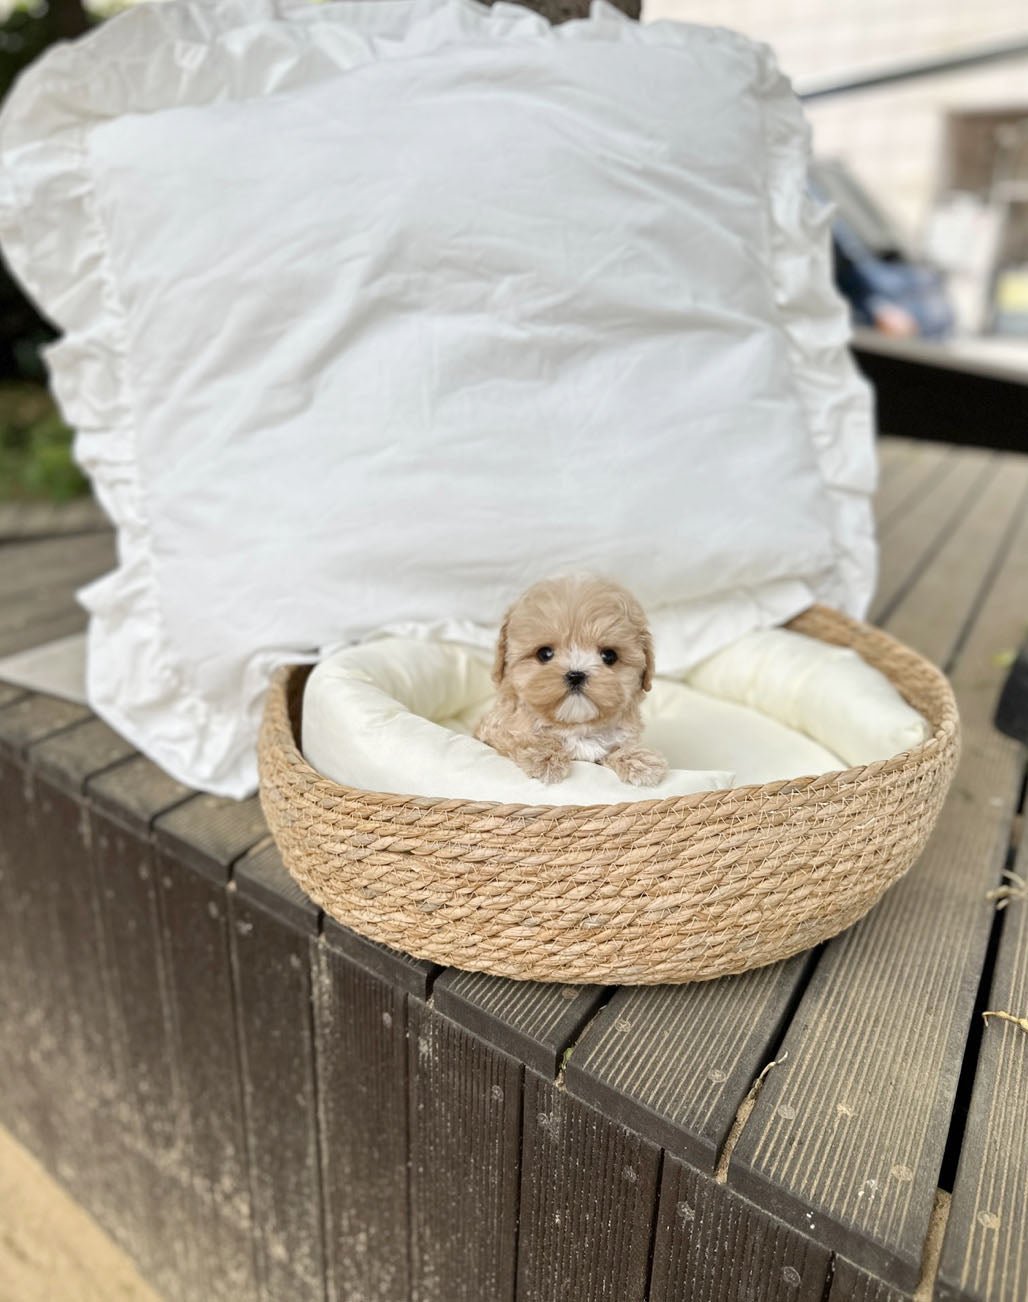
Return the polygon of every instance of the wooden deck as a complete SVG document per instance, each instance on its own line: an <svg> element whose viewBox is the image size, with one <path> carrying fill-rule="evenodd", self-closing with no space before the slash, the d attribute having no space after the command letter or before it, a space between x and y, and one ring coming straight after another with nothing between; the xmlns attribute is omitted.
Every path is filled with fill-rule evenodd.
<svg viewBox="0 0 1028 1302"><path fill-rule="evenodd" d="M878 503L883 558L874 619L950 671L964 724L964 759L939 826L922 860L863 923L812 953L744 976L684 987L599 989L528 985L432 967L363 940L321 916L284 874L255 800L238 804L192 793L162 774L82 708L0 686L0 1118L130 1252L163 1296L195 1302L359 1302L728 1302L732 1299L891 1302L914 1296L1024 1302L1028 1290L1028 1034L1010 1021L981 1019L988 1008L1028 1017L1028 899L1015 889L997 909L1005 869L1028 878L1028 837L1019 846L1026 752L992 728L992 711L1012 654L1028 634L1028 457L888 439ZM93 533L0 546L0 655L80 627L72 590L112 562L109 535Z"/></svg>

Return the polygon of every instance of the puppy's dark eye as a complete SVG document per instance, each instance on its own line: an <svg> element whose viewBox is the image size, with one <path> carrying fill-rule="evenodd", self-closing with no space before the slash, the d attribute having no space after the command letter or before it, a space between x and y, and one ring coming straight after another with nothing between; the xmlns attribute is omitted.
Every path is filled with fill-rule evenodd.
<svg viewBox="0 0 1028 1302"><path fill-rule="evenodd" d="M538 649L536 653L537 660L542 663L546 663L552 660L554 656L553 648L549 646L543 646Z"/></svg>
<svg viewBox="0 0 1028 1302"><path fill-rule="evenodd" d="M612 648L603 648L600 652L600 657L605 665L610 666L616 663L618 659L618 652Z"/></svg>

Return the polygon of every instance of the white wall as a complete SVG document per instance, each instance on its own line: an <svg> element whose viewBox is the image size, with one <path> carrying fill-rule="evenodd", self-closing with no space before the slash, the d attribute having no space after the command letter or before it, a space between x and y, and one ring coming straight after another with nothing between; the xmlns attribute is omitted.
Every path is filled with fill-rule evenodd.
<svg viewBox="0 0 1028 1302"><path fill-rule="evenodd" d="M784 70L797 81L862 71L884 63L945 54L988 41L1028 35L1028 0L644 0L643 21L669 18L732 27L772 45ZM1028 60L1021 60L812 103L808 107L817 152L844 158L909 236L918 237L935 193L943 116L948 108L1023 105L1028 116Z"/></svg>

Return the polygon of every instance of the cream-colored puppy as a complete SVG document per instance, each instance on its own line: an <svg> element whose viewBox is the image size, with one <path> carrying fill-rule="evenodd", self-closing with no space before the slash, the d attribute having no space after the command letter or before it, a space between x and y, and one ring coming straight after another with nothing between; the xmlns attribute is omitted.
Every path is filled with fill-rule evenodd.
<svg viewBox="0 0 1028 1302"><path fill-rule="evenodd" d="M642 731L639 706L644 692L650 690L654 666L652 640L642 608L628 591L609 581L589 576L545 580L530 587L507 612L501 628L493 673L499 696L477 727L475 736L517 763L529 776L553 783L567 777L573 759L604 763L626 782L647 787L661 782L669 770L665 759L638 744Z"/></svg>

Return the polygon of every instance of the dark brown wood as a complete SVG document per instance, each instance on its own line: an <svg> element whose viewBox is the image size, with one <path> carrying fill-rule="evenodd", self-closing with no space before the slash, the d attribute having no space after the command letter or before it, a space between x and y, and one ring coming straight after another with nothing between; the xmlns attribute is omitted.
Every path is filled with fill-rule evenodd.
<svg viewBox="0 0 1028 1302"><path fill-rule="evenodd" d="M68 590L113 567L116 560L114 536L110 531L100 535L70 539L63 537L4 544L2 551L3 564L0 568L0 600L5 606L19 596L58 585Z"/></svg>
<svg viewBox="0 0 1028 1302"><path fill-rule="evenodd" d="M1023 769L1023 753L991 728L991 709L1001 670L996 658L1022 620L1028 517L1020 509L1023 475L1008 484L1008 497L992 501L992 553L983 554L984 520L974 511L961 542L968 552L977 551L979 583L1000 535L1002 565L964 643L962 612L975 609L978 588L960 551L939 553L951 579L945 603L937 604L938 582L929 570L899 609L905 623L943 662L959 646L953 677L964 728L964 754L953 790L926 853L867 919L828 946L784 1040L790 1060L770 1074L732 1156L729 1181L738 1191L801 1230L813 1221L825 1242L862 1268L902 1290L916 1285L968 1027L992 919L987 893L999 880ZM1017 534L1004 537L1004 525L1017 521Z"/></svg>
<svg viewBox="0 0 1028 1302"><path fill-rule="evenodd" d="M228 880L233 863L269 834L257 798L241 801L206 795L198 795L159 817L156 826L157 845L166 858L206 874L220 884Z"/></svg>
<svg viewBox="0 0 1028 1302"><path fill-rule="evenodd" d="M22 688L10 683L0 681L0 710L28 695Z"/></svg>
<svg viewBox="0 0 1028 1302"><path fill-rule="evenodd" d="M411 1294L415 1302L510 1302L514 1295L521 1104L521 1065L414 999L409 1000Z"/></svg>
<svg viewBox="0 0 1028 1302"><path fill-rule="evenodd" d="M738 1108L781 1032L782 1024L808 961L801 955L790 962L715 981L682 986L622 988L589 1026L569 1058L566 1075L568 1091L707 1172L712 1172Z"/></svg>
<svg viewBox="0 0 1028 1302"><path fill-rule="evenodd" d="M80 992L73 989L66 963L54 959L62 948L58 919L76 913L83 931L71 935L71 944L95 942L88 849L79 807L63 800L54 807L55 791L24 762L28 748L88 717L86 710L48 697L23 694L0 711L0 1033L0 1105L3 1121L46 1165L82 1191L85 1174L76 1135L68 1135L65 1121L71 1089L66 1089L72 1053L69 1020L79 1035L75 1048L95 1029L102 1040L104 1025L102 1002L97 1002L95 984ZM57 885L66 874L74 877L65 902ZM83 1023L83 1007L90 1016Z"/></svg>
<svg viewBox="0 0 1028 1302"><path fill-rule="evenodd" d="M332 947L372 973L404 990L421 998L427 997L435 974L440 970L437 965L418 959L357 934L326 917L323 925L324 935Z"/></svg>
<svg viewBox="0 0 1028 1302"><path fill-rule="evenodd" d="M60 789L30 770L35 793L33 805L33 858L41 889L36 893L37 921L47 941L34 962L32 1013L41 1013L36 1029L40 1078L56 1132L56 1170L67 1189L104 1224L116 1221L121 1195L116 1149L118 1130L106 984L107 966L91 849L91 826L82 800Z"/></svg>
<svg viewBox="0 0 1028 1302"><path fill-rule="evenodd" d="M81 538L9 544L3 546L3 566L0 572L0 655L11 654L84 629L86 621L85 611L76 604L75 593L84 583L112 565L114 557L113 535L106 533Z"/></svg>
<svg viewBox="0 0 1028 1302"><path fill-rule="evenodd" d="M89 718L86 722L72 726L45 740L32 745L28 751L29 760L36 772L55 786L76 795L84 790L88 781L96 777L105 770L130 758L136 753L133 746L98 718Z"/></svg>
<svg viewBox="0 0 1028 1302"><path fill-rule="evenodd" d="M589 5L586 0L516 0L520 3L543 14L552 23L560 23L571 19L587 17L589 12ZM641 0L615 0L615 7L620 9L630 17L639 19L641 11Z"/></svg>
<svg viewBox="0 0 1028 1302"><path fill-rule="evenodd" d="M162 1297L185 1300L198 1274L195 1255L189 1150L180 1062L176 1054L173 1016L161 930L155 857L147 834L94 807L91 838L97 875L100 913L107 967L112 1055L115 1069L115 1110L120 1126L119 1144L123 1190L117 1223L106 1224L136 1261ZM120 770L109 770L95 781L97 786L106 785L117 772L119 790L128 794L127 779L134 773L141 781L131 800L133 816L147 823L161 812L160 783L152 781L147 762L131 762ZM178 793L169 780L162 797L174 803Z"/></svg>
<svg viewBox="0 0 1028 1302"><path fill-rule="evenodd" d="M52 697L31 693L0 711L0 753L23 755L27 748L63 729L89 720L92 716L86 707Z"/></svg>
<svg viewBox="0 0 1028 1302"><path fill-rule="evenodd" d="M603 996L603 987L516 982L493 976L449 969L433 983L433 1003L437 1010L543 1075L555 1076L560 1068L564 1054Z"/></svg>
<svg viewBox="0 0 1028 1302"><path fill-rule="evenodd" d="M1028 1034L1025 1027L991 1018L984 1030L972 1098L940 1264L937 1295L940 1300L963 1299L979 1302L1020 1302L1028 1296ZM1003 916L998 956L986 1007L1028 1019L1028 894L1012 897ZM1023 841L1016 869L1022 882L1028 874L1028 841Z"/></svg>
<svg viewBox="0 0 1028 1302"><path fill-rule="evenodd" d="M334 947L326 938L312 944L315 996L316 1054L322 1184L326 1233L326 1281L328 1302L348 1302L361 1297L373 1302L405 1302L409 1295L409 1246L406 997L402 990L376 976Z"/></svg>
<svg viewBox="0 0 1028 1302"><path fill-rule="evenodd" d="M115 819L124 826L148 838L155 817L193 798L194 792L168 775L151 761L140 756L108 769L90 778L86 784L93 806Z"/></svg>
<svg viewBox="0 0 1028 1302"><path fill-rule="evenodd" d="M0 654L5 656L32 649L52 641L85 631L87 620L84 611L75 608L61 609L55 611L37 612L38 617L9 628L0 635Z"/></svg>
<svg viewBox="0 0 1028 1302"><path fill-rule="evenodd" d="M713 1180L675 1159L666 1158L664 1162L649 1302L805 1302L823 1302L831 1257L827 1249L770 1217Z"/></svg>
<svg viewBox="0 0 1028 1302"><path fill-rule="evenodd" d="M843 1257L836 1256L833 1265L833 1276L828 1302L909 1302L911 1295L908 1291L900 1291L861 1270Z"/></svg>
<svg viewBox="0 0 1028 1302"><path fill-rule="evenodd" d="M517 1289L518 1302L641 1302L646 1297L661 1151L644 1139L569 1096L565 1091L530 1071L525 1073L524 1123Z"/></svg>
<svg viewBox="0 0 1028 1302"><path fill-rule="evenodd" d="M243 1087L235 1024L235 998L229 958L226 886L231 867L266 832L256 801L242 802L199 796L159 817L155 823L161 930L176 1055L181 1081L182 1128L188 1138L187 1161L191 1177L195 1276L187 1284L199 1298L237 1302L257 1295L251 1204L243 1108Z"/></svg>
<svg viewBox="0 0 1028 1302"><path fill-rule="evenodd" d="M48 1095L54 1084L52 1064L54 1045L47 1014L55 999L49 977L45 874L50 868L39 862L35 812L36 786L20 762L0 750L0 918L0 1122L51 1171L55 1170L59 1149L57 1128Z"/></svg>
<svg viewBox="0 0 1028 1302"><path fill-rule="evenodd" d="M273 844L244 857L235 867L233 888L229 892L230 928L245 1107L247 1148L260 1295L267 1302L320 1302L324 1294L324 1263L317 1128L310 942L316 934L319 912L286 874Z"/></svg>

